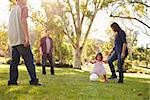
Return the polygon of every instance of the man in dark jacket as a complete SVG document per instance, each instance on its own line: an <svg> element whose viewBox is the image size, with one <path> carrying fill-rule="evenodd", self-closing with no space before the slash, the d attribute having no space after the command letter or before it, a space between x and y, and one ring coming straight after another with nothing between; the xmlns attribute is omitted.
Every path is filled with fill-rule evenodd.
<svg viewBox="0 0 150 100"><path fill-rule="evenodd" d="M53 41L51 37L49 37L50 32L51 31L47 30L45 32L46 35L42 38L41 37L40 44L40 52L42 56L42 74L45 75L46 75L46 67L45 69L47 60L49 61L49 64L51 68L50 72L51 70L51 75L54 75L54 65L52 51L53 53Z"/></svg>

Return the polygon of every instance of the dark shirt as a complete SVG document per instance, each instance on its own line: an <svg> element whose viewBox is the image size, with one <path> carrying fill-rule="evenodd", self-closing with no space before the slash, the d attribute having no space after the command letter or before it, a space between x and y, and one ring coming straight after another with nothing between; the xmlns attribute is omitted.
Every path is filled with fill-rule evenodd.
<svg viewBox="0 0 150 100"><path fill-rule="evenodd" d="M46 39L47 37L42 37L44 38L41 38L40 42L40 46L42 49L42 51L43 55L52 54L53 45L53 41L52 38L48 37L48 38L49 38L51 44L50 47L51 45L49 52L50 53L47 53L46 44Z"/></svg>
<svg viewBox="0 0 150 100"><path fill-rule="evenodd" d="M124 31L123 30L119 30L117 33L116 37L115 38L114 45L114 49L116 52L121 54L124 42L125 43L127 43L126 39L126 35ZM126 46L126 53L128 53L128 48Z"/></svg>

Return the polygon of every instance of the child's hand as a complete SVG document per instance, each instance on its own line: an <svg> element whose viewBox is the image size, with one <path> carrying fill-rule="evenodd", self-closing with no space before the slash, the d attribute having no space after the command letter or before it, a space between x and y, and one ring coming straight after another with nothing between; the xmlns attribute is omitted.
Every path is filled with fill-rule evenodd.
<svg viewBox="0 0 150 100"><path fill-rule="evenodd" d="M89 62L93 64L96 62L92 60L92 61Z"/></svg>
<svg viewBox="0 0 150 100"><path fill-rule="evenodd" d="M108 61L106 60L102 61L105 63L108 63Z"/></svg>

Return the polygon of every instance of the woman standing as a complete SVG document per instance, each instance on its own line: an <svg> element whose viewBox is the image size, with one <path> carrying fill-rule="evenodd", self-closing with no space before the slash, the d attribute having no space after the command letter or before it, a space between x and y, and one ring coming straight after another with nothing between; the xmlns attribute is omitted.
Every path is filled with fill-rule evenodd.
<svg viewBox="0 0 150 100"><path fill-rule="evenodd" d="M114 47L110 54L109 59L108 57L108 62L112 75L109 79L110 80L115 79L117 78L113 63L114 61L118 60L118 66L119 74L119 78L118 83L123 83L123 76L124 78L123 73L123 67L124 61L128 54L128 50L127 46L126 35L125 33L116 22L115 22L111 24L111 27L115 34Z"/></svg>

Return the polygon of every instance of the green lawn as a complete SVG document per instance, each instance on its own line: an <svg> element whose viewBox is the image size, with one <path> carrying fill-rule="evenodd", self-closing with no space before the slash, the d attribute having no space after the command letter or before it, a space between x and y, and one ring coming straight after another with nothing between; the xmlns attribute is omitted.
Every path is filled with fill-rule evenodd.
<svg viewBox="0 0 150 100"><path fill-rule="evenodd" d="M131 78L125 77L125 83L123 84L118 84L114 81L108 83L96 82L90 82L89 79L89 74L90 73L81 71L68 68L55 68L56 74L55 76L51 76L49 72L49 68L47 68L47 75L45 76L41 75L41 67L36 67L37 75L40 79L41 84L42 83L46 85L42 87L31 86L28 84L29 78L29 76L24 66L19 66L19 77L18 82L19 80L19 86L7 86L7 82L9 77L9 65L0 65L0 100L149 100L150 88L150 84L149 86L150 79Z"/></svg>

